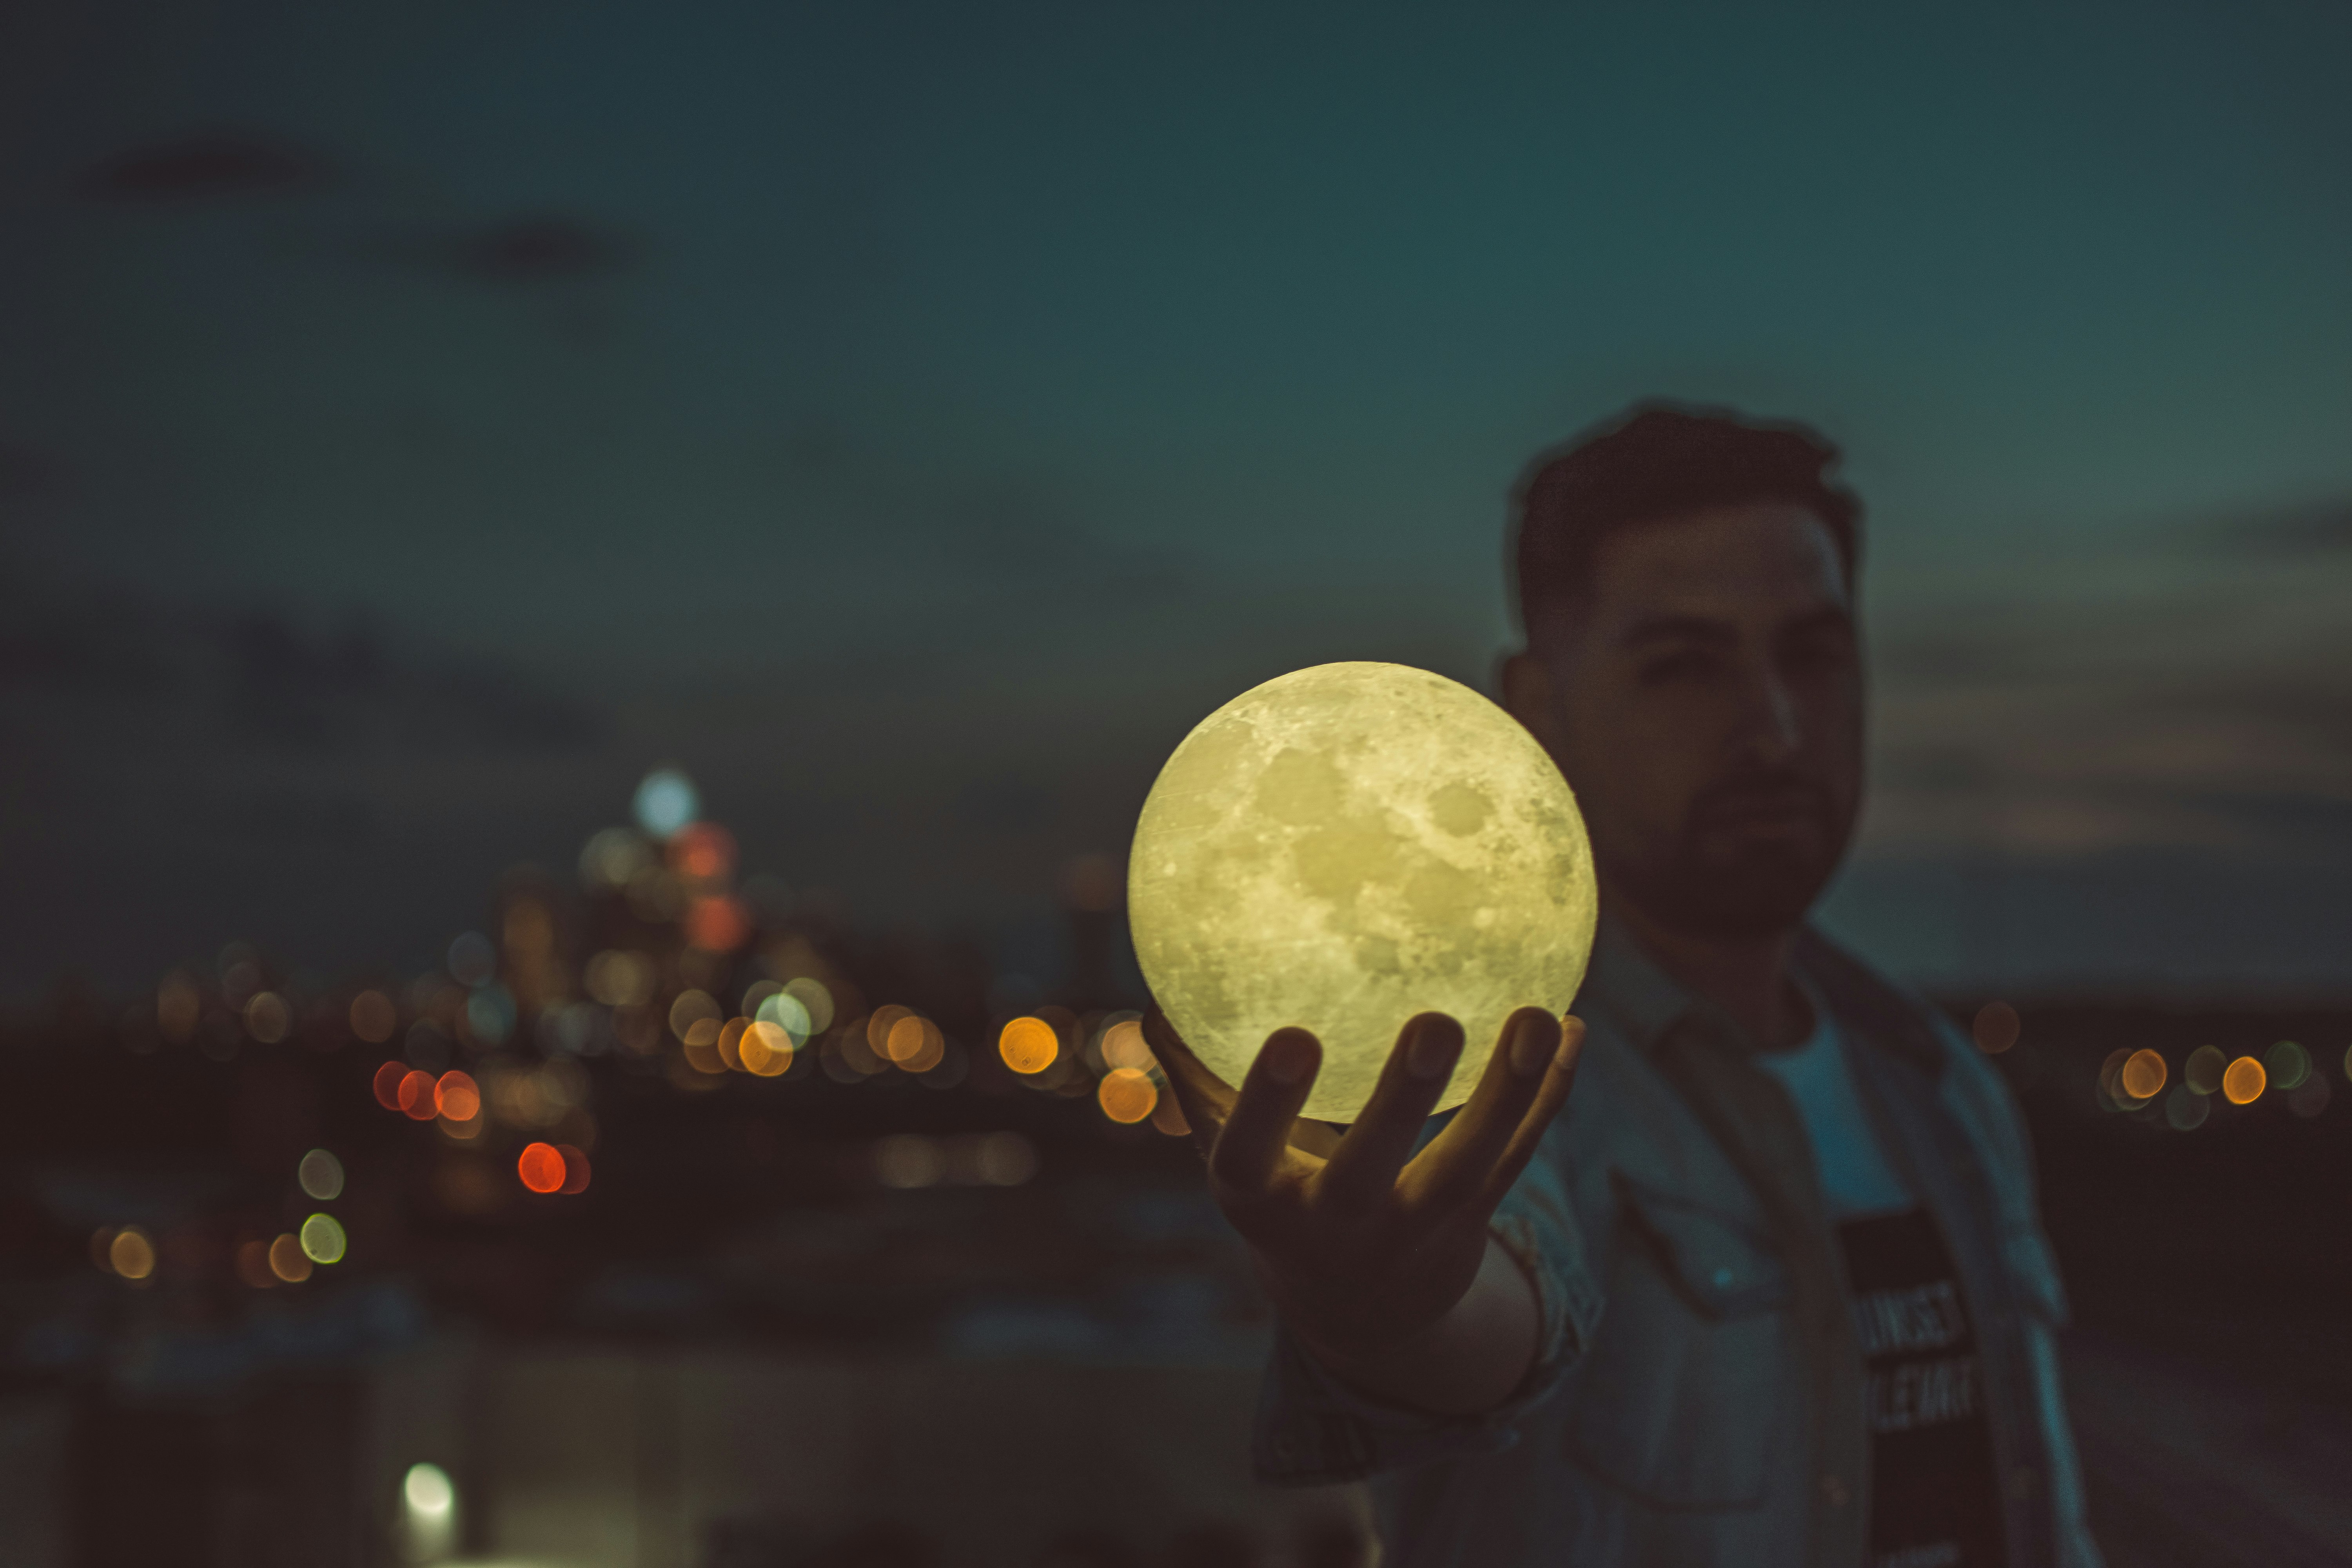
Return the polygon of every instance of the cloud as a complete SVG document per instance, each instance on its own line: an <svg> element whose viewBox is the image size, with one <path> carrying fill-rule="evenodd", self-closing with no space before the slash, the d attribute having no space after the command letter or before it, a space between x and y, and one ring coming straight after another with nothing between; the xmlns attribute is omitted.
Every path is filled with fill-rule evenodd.
<svg viewBox="0 0 2352 1568"><path fill-rule="evenodd" d="M328 158L283 136L247 130L211 129L125 150L90 164L76 184L84 197L120 203L189 202L305 194L331 184L338 171Z"/></svg>

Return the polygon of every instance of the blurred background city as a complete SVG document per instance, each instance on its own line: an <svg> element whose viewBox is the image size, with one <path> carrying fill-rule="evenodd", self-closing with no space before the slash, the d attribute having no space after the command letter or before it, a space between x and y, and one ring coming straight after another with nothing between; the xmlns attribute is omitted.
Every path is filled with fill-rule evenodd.
<svg viewBox="0 0 2352 1568"><path fill-rule="evenodd" d="M31 0L0 18L0 1564L541 1563L546 1568L801 1568L801 1564L1362 1564L1371 1554L1352 1492L1254 1489L1243 1447L1268 1313L1213 1210L1134 1018L1145 1001L1120 921L1126 838L1153 772L1193 721L1257 679L1338 658L1408 661L1481 686L1509 636L1500 574L1505 489L1528 455L1642 395L1666 394L1820 425L1868 505L1874 796L1823 923L1962 1019L2025 1103L2076 1319L2067 1355L2096 1530L2116 1564L2325 1563L2352 1555L2352 101L2340 89L2352 26L2341 6L1381 8L790 7Z"/></svg>

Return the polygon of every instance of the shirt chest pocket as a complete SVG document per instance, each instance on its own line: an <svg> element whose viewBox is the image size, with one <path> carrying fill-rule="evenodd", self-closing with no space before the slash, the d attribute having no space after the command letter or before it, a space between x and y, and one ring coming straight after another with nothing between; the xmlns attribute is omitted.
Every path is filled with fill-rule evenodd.
<svg viewBox="0 0 2352 1568"><path fill-rule="evenodd" d="M1773 1458L1790 1439L1789 1281L1786 1267L1748 1221L1684 1199L1621 1183L1622 1226L1609 1271L1601 1321L1568 1391L1567 1441L1570 1458L1581 1467L1658 1506L1688 1510L1750 1507L1764 1500Z"/></svg>

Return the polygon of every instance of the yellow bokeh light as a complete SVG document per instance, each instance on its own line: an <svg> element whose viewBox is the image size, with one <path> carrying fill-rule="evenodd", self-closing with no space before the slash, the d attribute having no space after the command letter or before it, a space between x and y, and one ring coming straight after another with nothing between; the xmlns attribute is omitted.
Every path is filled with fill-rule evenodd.
<svg viewBox="0 0 2352 1568"><path fill-rule="evenodd" d="M1148 1072L1157 1064L1145 1038L1139 1021L1130 1018L1118 1021L1104 1031L1100 1047L1103 1062L1110 1068L1132 1068Z"/></svg>
<svg viewBox="0 0 2352 1568"><path fill-rule="evenodd" d="M714 1043L714 1047L724 1065L731 1070L747 1070L740 1051L740 1044L750 1026L751 1020L739 1016L728 1021L720 1030Z"/></svg>
<svg viewBox="0 0 2352 1568"><path fill-rule="evenodd" d="M2168 1067L2162 1056L2153 1049L2140 1049L2132 1054L2125 1062L2118 1075L2118 1079L2125 1093L2136 1100L2145 1100L2152 1098L2161 1090L2168 1078Z"/></svg>
<svg viewBox="0 0 2352 1568"><path fill-rule="evenodd" d="M279 1280L289 1283L299 1283L308 1279L313 1271L312 1262L305 1253L299 1240L294 1234L280 1234L269 1246L268 1256L268 1267Z"/></svg>
<svg viewBox="0 0 2352 1568"><path fill-rule="evenodd" d="M109 1262L114 1272L128 1279L143 1280L153 1273L156 1264L156 1254L152 1243L138 1226L125 1226L114 1235L109 1247Z"/></svg>
<svg viewBox="0 0 2352 1568"><path fill-rule="evenodd" d="M286 1000L274 992L263 991L252 996L245 1007L245 1023L248 1033L259 1043L275 1044L283 1041L292 1027L292 1013Z"/></svg>
<svg viewBox="0 0 2352 1568"><path fill-rule="evenodd" d="M1523 726L1475 691L1423 669L1348 662L1296 671L1245 692L1195 727L1160 772L1137 824L1129 861L1129 917L1143 976L1179 1035L1213 1074L1237 1085L1273 1030L1300 1025L1320 1038L1323 1066L1301 1114L1324 1121L1354 1121L1409 1017L1433 1009L1460 1020L1469 1042L1433 1110L1447 1110L1467 1099L1509 1014L1525 1005L1564 1012L1581 984L1598 912L1590 844L1574 797L1556 764Z"/></svg>
<svg viewBox="0 0 2352 1568"><path fill-rule="evenodd" d="M347 1240L343 1227L331 1216L322 1213L310 1215L300 1228L298 1239L302 1251L311 1261L320 1264L332 1264L340 1261L345 1255Z"/></svg>
<svg viewBox="0 0 2352 1568"><path fill-rule="evenodd" d="M742 1035L738 1047L743 1069L757 1076L772 1077L781 1075L790 1068L795 1050L791 1034L780 1025L765 1021L753 1021Z"/></svg>
<svg viewBox="0 0 2352 1568"><path fill-rule="evenodd" d="M2230 1063L2223 1075L2221 1087L2224 1097L2233 1104L2242 1105L2251 1104L2262 1095L2267 1084L2267 1075L2261 1061L2250 1056L2242 1056Z"/></svg>
<svg viewBox="0 0 2352 1568"><path fill-rule="evenodd" d="M371 989L361 992L353 1000L349 1012L349 1023L354 1036L369 1044L381 1044L390 1039L397 1026L397 1011L391 999L381 991Z"/></svg>
<svg viewBox="0 0 2352 1568"><path fill-rule="evenodd" d="M1107 1074L1097 1086L1097 1098L1105 1115L1114 1121L1124 1123L1139 1122L1150 1116L1159 1100L1158 1091L1148 1074L1135 1068L1118 1068Z"/></svg>
<svg viewBox="0 0 2352 1568"><path fill-rule="evenodd" d="M1059 1040L1052 1026L1040 1018L1025 1016L1013 1018L1005 1024L1000 1035L999 1048L1001 1058L1013 1071L1025 1075L1039 1073L1053 1063L1059 1052Z"/></svg>

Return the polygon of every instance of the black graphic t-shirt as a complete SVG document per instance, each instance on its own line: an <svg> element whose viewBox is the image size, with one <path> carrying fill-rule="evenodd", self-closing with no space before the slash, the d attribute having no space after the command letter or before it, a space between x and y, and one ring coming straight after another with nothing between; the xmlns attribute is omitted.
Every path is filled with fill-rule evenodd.
<svg viewBox="0 0 2352 1568"><path fill-rule="evenodd" d="M1853 1292L1853 1309L1864 1363L1867 1415L1873 1436L1870 1538L1871 1568L2000 1568L2006 1559L1989 1425L1985 1415L1979 1357L1951 1259L1932 1216L1917 1209L1844 1220L1838 1226Z"/></svg>

